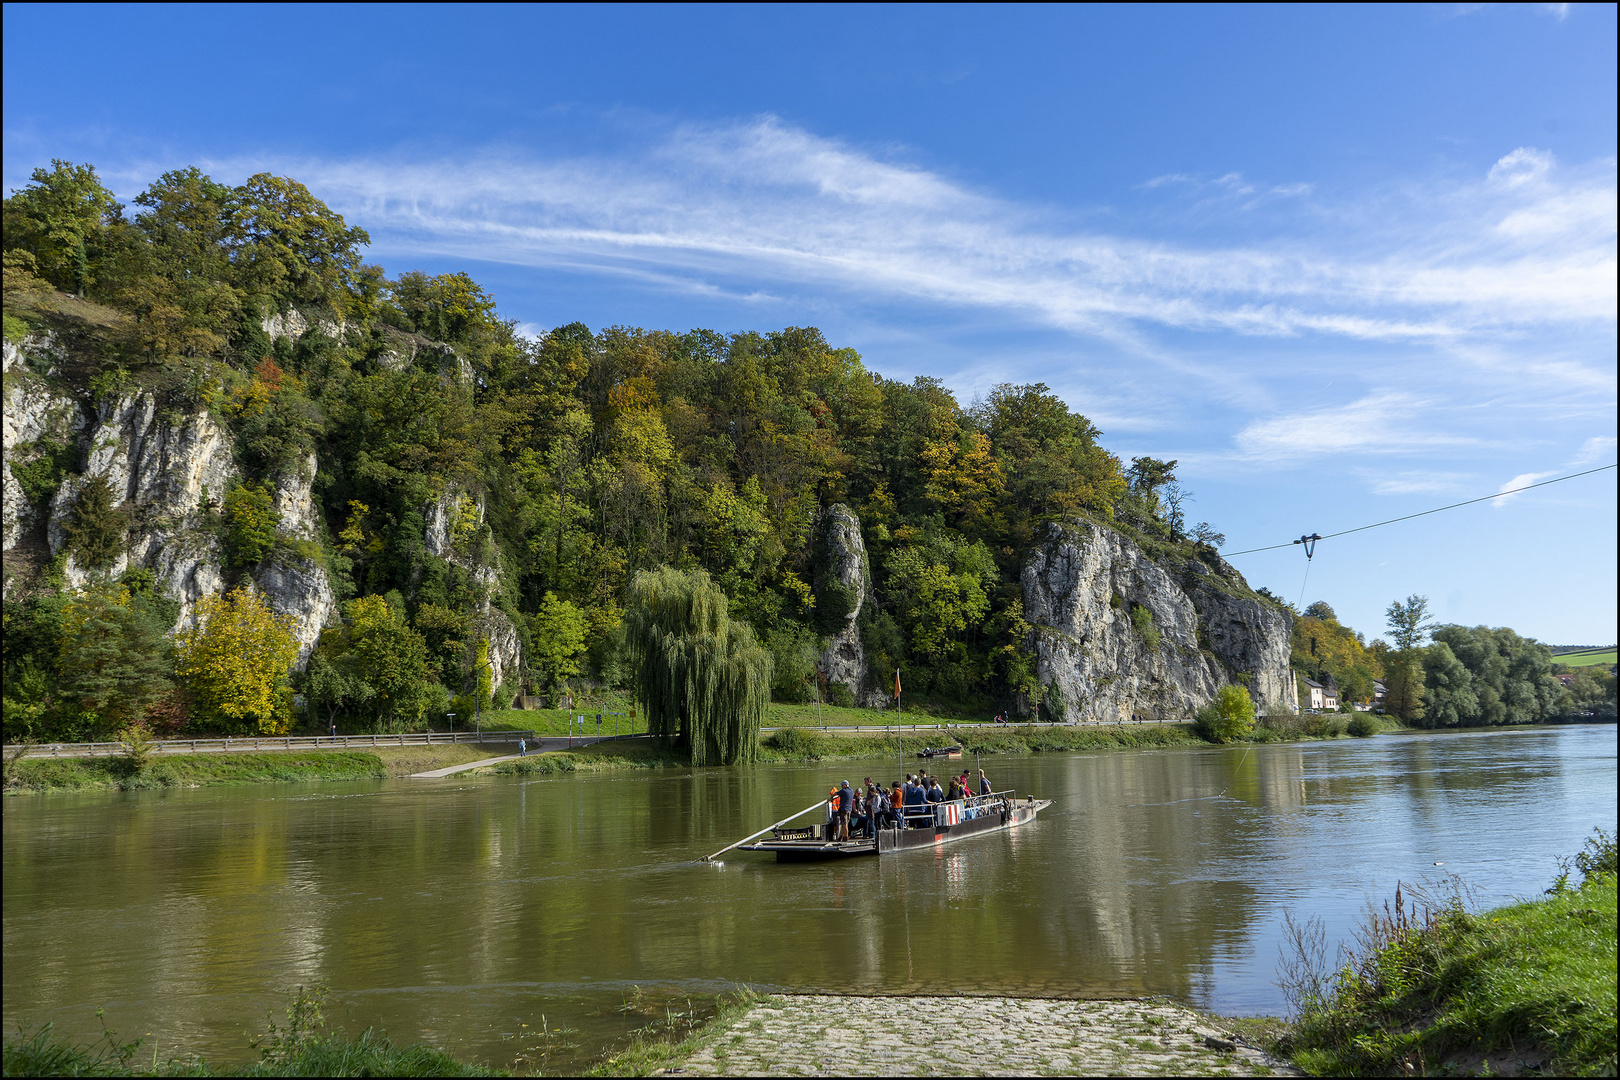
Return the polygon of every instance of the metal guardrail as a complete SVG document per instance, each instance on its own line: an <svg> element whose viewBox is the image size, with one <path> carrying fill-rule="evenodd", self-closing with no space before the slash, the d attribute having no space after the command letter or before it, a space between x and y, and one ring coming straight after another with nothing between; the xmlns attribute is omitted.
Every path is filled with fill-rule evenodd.
<svg viewBox="0 0 1620 1080"><path fill-rule="evenodd" d="M201 739L152 740L149 752L156 754L234 752L249 752L257 750L335 749L448 744L514 743L521 739L534 740L541 738L535 731L499 731L321 736L268 736ZM87 743L45 743L28 745L20 757L63 757L108 756L127 754L130 750L124 742L91 742ZM16 752L17 746L6 746L7 754Z"/></svg>

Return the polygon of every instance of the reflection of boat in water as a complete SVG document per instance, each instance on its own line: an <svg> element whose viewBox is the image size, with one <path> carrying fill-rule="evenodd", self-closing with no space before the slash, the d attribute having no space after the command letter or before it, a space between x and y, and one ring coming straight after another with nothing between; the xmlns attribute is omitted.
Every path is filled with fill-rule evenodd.
<svg viewBox="0 0 1620 1080"><path fill-rule="evenodd" d="M1039 811L1051 805L1051 800L1029 797L1019 800L1012 790L939 803L909 807L904 810L905 827L877 829L876 839L856 838L845 841L832 839L835 823L831 821L819 825L787 827L787 823L826 804L818 804L734 846L742 850L776 853L778 861L807 861L896 852L934 846L972 836L1013 828L1034 820Z"/></svg>
<svg viewBox="0 0 1620 1080"><path fill-rule="evenodd" d="M917 754L917 758L928 759L936 758L955 759L960 759L964 753L959 745L940 748L926 748Z"/></svg>

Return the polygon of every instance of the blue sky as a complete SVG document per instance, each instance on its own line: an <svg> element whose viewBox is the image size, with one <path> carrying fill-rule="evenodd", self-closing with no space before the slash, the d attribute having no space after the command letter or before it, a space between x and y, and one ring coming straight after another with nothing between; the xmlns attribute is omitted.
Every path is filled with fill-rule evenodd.
<svg viewBox="0 0 1620 1080"><path fill-rule="evenodd" d="M814 324L887 377L940 376L966 401L998 382L1045 382L1097 423L1116 454L1178 458L1194 520L1211 520L1236 550L1359 525L1616 460L1616 19L1613 5L1266 7L360 8L5 6L4 184L10 191L53 157L92 162L125 199L166 169L194 163L229 182L266 169L294 176L373 235L370 257L391 271L469 269L528 328L571 322L728 331ZM1390 599L1422 592L1444 621L1508 626L1556 644L1615 641L1616 475L1611 472L1321 544L1308 582L1298 548L1234 559L1251 580L1291 599L1327 599L1350 625L1376 634Z"/></svg>

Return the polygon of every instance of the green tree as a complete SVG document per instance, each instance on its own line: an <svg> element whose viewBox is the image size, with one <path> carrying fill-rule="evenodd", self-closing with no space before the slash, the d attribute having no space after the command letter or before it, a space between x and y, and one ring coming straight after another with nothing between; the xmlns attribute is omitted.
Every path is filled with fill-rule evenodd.
<svg viewBox="0 0 1620 1080"><path fill-rule="evenodd" d="M192 692L195 713L206 722L267 735L282 734L290 728L291 718L288 671L300 652L292 616L277 614L247 585L224 596L206 595L198 600L195 611L196 624L177 635L177 671Z"/></svg>
<svg viewBox="0 0 1620 1080"><path fill-rule="evenodd" d="M232 261L240 287L251 296L260 297L271 305L300 304L325 306L342 314L346 311L353 283L361 268L360 248L370 242L364 229L347 226L343 218L310 193L303 183L261 172L233 191L231 229L233 237Z"/></svg>
<svg viewBox="0 0 1620 1080"><path fill-rule="evenodd" d="M1394 601L1387 610L1388 632L1394 647L1385 663L1386 679L1386 709L1403 720L1410 722L1421 720L1426 713L1426 693L1422 643L1431 630L1427 597L1413 594L1404 602Z"/></svg>
<svg viewBox="0 0 1620 1080"><path fill-rule="evenodd" d="M649 734L671 737L687 748L694 765L732 764L756 759L758 732L768 698L773 666L769 652L758 644L749 625L730 618L727 598L704 571L687 573L667 568L639 573L632 583L625 624L627 645L632 658L634 693L647 714Z"/></svg>
<svg viewBox="0 0 1620 1080"><path fill-rule="evenodd" d="M585 613L571 602L559 599L549 591L544 594L539 611L532 617L532 642L530 654L548 697L556 704L569 677L579 674L582 657L588 649L588 626Z"/></svg>
<svg viewBox="0 0 1620 1080"><path fill-rule="evenodd" d="M433 680L430 674L426 644L421 634L406 624L402 611L383 596L372 595L357 599L346 605L348 651L353 653L359 674L373 690L378 723L410 724L420 721L429 703Z"/></svg>
<svg viewBox="0 0 1620 1080"><path fill-rule="evenodd" d="M107 567L125 552L128 524L128 512L118 504L110 479L104 474L96 474L83 479L73 510L63 525L66 545L82 565L93 570Z"/></svg>
<svg viewBox="0 0 1620 1080"><path fill-rule="evenodd" d="M301 680L302 691L312 706L325 711L328 724L335 724L338 715L359 712L375 695L375 691L365 679L357 658L347 653L333 656L328 649L317 647Z"/></svg>
<svg viewBox="0 0 1620 1080"><path fill-rule="evenodd" d="M269 485L257 485L250 482L233 484L224 497L224 510L226 526L226 546L231 564L239 570L256 566L275 544L279 519Z"/></svg>
<svg viewBox="0 0 1620 1080"><path fill-rule="evenodd" d="M150 601L120 584L96 584L70 595L62 609L58 662L62 694L103 734L116 732L141 721L148 707L172 687L172 646Z"/></svg>
<svg viewBox="0 0 1620 1080"><path fill-rule="evenodd" d="M53 159L51 171L35 168L29 186L13 194L4 204L5 249L21 248L33 254L39 273L57 287L83 296L96 279L106 228L120 219L121 208L96 175L94 167Z"/></svg>
<svg viewBox="0 0 1620 1080"><path fill-rule="evenodd" d="M1253 732L1256 714L1254 703L1247 689L1238 685L1227 685L1220 689L1214 699L1198 713L1199 726L1206 736L1216 742L1222 743L1250 737Z"/></svg>

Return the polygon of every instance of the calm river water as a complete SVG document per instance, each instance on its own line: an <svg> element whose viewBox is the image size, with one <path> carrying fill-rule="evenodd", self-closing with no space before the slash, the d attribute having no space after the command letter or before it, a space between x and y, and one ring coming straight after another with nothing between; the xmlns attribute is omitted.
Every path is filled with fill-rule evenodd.
<svg viewBox="0 0 1620 1080"><path fill-rule="evenodd" d="M49 1021L77 1037L98 1033L97 1007L122 1035L151 1032L162 1056L195 1051L221 1063L250 1056L243 1033L259 1031L293 985L326 982L333 992L328 1015L353 1031L377 1023L401 1041L430 1040L458 1054L502 1065L516 1061L541 1023L574 1031L546 1065L560 1070L595 1056L687 994L722 992L739 982L769 989L884 992L981 992L1062 995L1164 993L1222 1014L1281 1011L1273 982L1282 911L1321 915L1342 940L1369 899L1386 899L1397 883L1457 873L1488 903L1538 894L1593 827L1616 825L1616 727L1579 726L1253 747L988 758L982 763L996 783L1057 800L1033 826L928 851L828 865L779 865L766 856L732 853L719 868L695 859L811 802L836 779L894 774L895 761L603 774L529 780L507 777L11 798L4 801L4 1025Z"/></svg>

